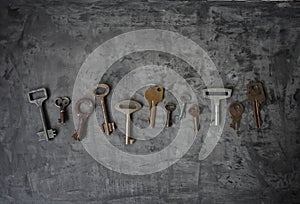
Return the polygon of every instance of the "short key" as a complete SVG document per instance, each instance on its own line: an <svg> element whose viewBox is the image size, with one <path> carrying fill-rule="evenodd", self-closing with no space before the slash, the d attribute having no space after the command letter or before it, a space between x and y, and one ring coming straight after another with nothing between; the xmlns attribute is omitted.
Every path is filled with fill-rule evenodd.
<svg viewBox="0 0 300 204"><path fill-rule="evenodd" d="M39 89L30 91L28 94L28 98L30 103L34 103L35 104L39 107L41 120L42 120L43 130L43 131L37 133L40 141L45 140L47 141L54 138L56 134L56 130L52 129L47 130L46 122L45 120L45 116L42 105L44 101L48 98L47 93L45 88L41 88ZM33 94L43 93L43 97L33 99Z"/></svg>
<svg viewBox="0 0 300 204"><path fill-rule="evenodd" d="M167 113L166 126L168 127L172 126L172 113L176 108L176 104L171 103L167 103L165 106L166 111L167 109Z"/></svg>
<svg viewBox="0 0 300 204"><path fill-rule="evenodd" d="M126 136L125 143L126 145L135 143L133 142L136 140L130 136L131 132L130 130L131 128L131 123L130 114L139 110L143 107L142 106L139 102L132 100L125 100L121 101L115 105L115 109L125 114L126 116Z"/></svg>
<svg viewBox="0 0 300 204"><path fill-rule="evenodd" d="M260 104L265 101L265 96L262 84L261 82L250 82L247 86L247 94L248 100L252 103L254 111L254 116L257 128L261 128L261 124L260 111Z"/></svg>
<svg viewBox="0 0 300 204"><path fill-rule="evenodd" d="M201 112L201 110L199 106L195 104L191 106L189 110L189 114L193 116L194 118L194 131L196 135L199 129L199 116Z"/></svg>
<svg viewBox="0 0 300 204"><path fill-rule="evenodd" d="M101 104L102 111L104 120L104 122L101 127L102 131L108 135L114 131L115 129L115 123L113 122L109 122L108 115L106 107L104 98L110 91L110 89L108 85L106 84L98 84L96 89L94 91L94 95L100 100ZM100 88L105 89L105 92L100 94L99 92L98 94L98 89L102 89Z"/></svg>
<svg viewBox="0 0 300 204"><path fill-rule="evenodd" d="M65 121L64 117L65 109L70 103L70 99L67 97L57 97L54 102L57 107L60 108L60 118L58 119L58 123L63 124Z"/></svg>
<svg viewBox="0 0 300 204"><path fill-rule="evenodd" d="M234 102L230 104L229 111L231 115L232 120L232 124L231 122L230 127L236 130L239 130L241 118L242 118L242 115L244 111L244 107L243 107L242 103L238 102Z"/></svg>
<svg viewBox="0 0 300 204"><path fill-rule="evenodd" d="M72 136L75 140L80 141L82 137L81 136L82 127L85 121L90 115L93 111L93 103L91 99L86 98L82 98L77 101L74 107L74 109L78 117L79 121L78 120L78 125L77 129L73 135L74 136ZM82 104L85 104L87 107L87 111L86 109L84 113L81 109Z"/></svg>
<svg viewBox="0 0 300 204"><path fill-rule="evenodd" d="M181 120L185 117L186 113L186 106L189 101L190 103L191 97L191 96L187 94L182 94L184 95L180 96L180 101L183 103L181 111L179 116L179 120Z"/></svg>
<svg viewBox="0 0 300 204"><path fill-rule="evenodd" d="M151 88L150 88L145 91L144 96L148 104L149 108L149 112L150 114L148 118L148 122L149 122L152 128L154 128L155 121L155 117L156 109L157 104L163 100L164 90L165 89L161 86L156 86Z"/></svg>

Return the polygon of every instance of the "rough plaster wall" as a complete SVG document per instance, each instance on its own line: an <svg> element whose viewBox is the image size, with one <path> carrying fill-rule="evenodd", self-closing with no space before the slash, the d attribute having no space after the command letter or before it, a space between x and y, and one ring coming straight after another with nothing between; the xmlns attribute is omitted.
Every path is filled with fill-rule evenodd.
<svg viewBox="0 0 300 204"><path fill-rule="evenodd" d="M77 1L17 1L8 3L4 1L1 5L0 16L1 115L0 154L0 203L198 203L300 203L299 164L300 66L299 56L300 50L300 3L248 3L186 2L174 1L170 2L114 3L107 1L88 1L84 3ZM123 175L109 170L97 163L84 149L80 143L74 141L71 137L74 127L71 119L63 126L58 126L56 122L58 114L57 108L53 106L53 97L61 95L71 95L75 78L82 63L91 51L105 41L124 32L145 28L159 28L177 32L193 40L206 50L220 71L226 86L234 88L234 96L228 101L241 100L246 108L239 135L229 127L230 120L228 116L225 130L218 144L211 155L204 161L197 161L200 144L199 138L187 154L176 164L161 172L144 176ZM41 127L37 107L28 103L26 95L28 91L42 86L47 87L51 97L45 104L51 127L59 130L59 134L52 142L38 142L36 133ZM263 81L267 99L262 108L263 129L258 132L254 127L251 108L245 97L246 84L251 80Z"/></svg>

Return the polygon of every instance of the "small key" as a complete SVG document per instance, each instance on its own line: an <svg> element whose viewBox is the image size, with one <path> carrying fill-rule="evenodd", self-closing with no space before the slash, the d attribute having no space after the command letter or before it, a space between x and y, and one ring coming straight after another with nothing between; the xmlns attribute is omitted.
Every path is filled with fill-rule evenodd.
<svg viewBox="0 0 300 204"><path fill-rule="evenodd" d="M164 90L165 89L161 86L156 86L151 88L150 88L145 91L144 96L148 104L149 108L149 114L150 112L148 119L148 123L150 123L151 127L154 128L155 121L155 117L156 109L157 104L163 100Z"/></svg>
<svg viewBox="0 0 300 204"><path fill-rule="evenodd" d="M132 100L125 100L121 101L115 105L115 109L125 114L126 116L126 136L125 143L126 145L131 144L133 144L135 141L135 139L130 136L131 132L130 134L131 123L130 114L135 112L141 109L142 107L142 106L139 102Z"/></svg>
<svg viewBox="0 0 300 204"><path fill-rule="evenodd" d="M104 98L110 91L110 89L108 85L106 84L98 84L96 89L94 91L94 95L100 100L101 104L102 111L104 120L104 122L101 127L102 131L108 135L114 131L115 129L115 123L113 122L109 122L108 114L107 111ZM105 91L104 93L100 93L98 92L100 88L105 89Z"/></svg>
<svg viewBox="0 0 300 204"><path fill-rule="evenodd" d="M167 103L165 106L166 111L167 109L167 114L166 125L167 127L171 127L172 125L172 113L176 108L176 104L171 103Z"/></svg>
<svg viewBox="0 0 300 204"><path fill-rule="evenodd" d="M77 129L73 135L72 137L76 140L79 141L81 140L81 133L82 127L87 118L90 116L93 111L93 105L94 107L92 100L87 98L83 98L79 100L75 103L74 109L78 117L79 121L78 120L78 125ZM87 105L87 110L82 110L82 107L84 103L86 107Z"/></svg>
<svg viewBox="0 0 300 204"><path fill-rule="evenodd" d="M231 115L232 121L231 125L229 126L235 130L239 130L241 118L242 118L242 114L244 113L244 105L243 107L242 103L238 102L234 102L230 104L229 111Z"/></svg>
<svg viewBox="0 0 300 204"><path fill-rule="evenodd" d="M219 88L209 88L203 90L203 95L205 98L209 98L211 101L212 106L214 106L214 115L215 126L218 126L220 121L219 122L220 114L220 100L222 100L231 97L232 90L231 89Z"/></svg>
<svg viewBox="0 0 300 204"><path fill-rule="evenodd" d="M201 112L202 111L198 105L195 104L191 106L189 110L189 114L193 116L194 118L194 131L196 135L199 129L199 116Z"/></svg>
<svg viewBox="0 0 300 204"><path fill-rule="evenodd" d="M261 124L262 122L260 116L260 107L261 103L265 101L265 95L262 84L261 82L250 82L247 86L247 95L248 99L253 105L254 112L254 116L257 128L261 128Z"/></svg>
<svg viewBox="0 0 300 204"><path fill-rule="evenodd" d="M65 109L70 103L70 99L67 97L57 97L54 102L57 107L60 108L60 118L58 119L58 123L63 124L65 121L64 117Z"/></svg>
<svg viewBox="0 0 300 204"><path fill-rule="evenodd" d="M183 104L179 117L179 120L181 120L185 117L186 113L186 105L189 101L190 103L191 97L191 96L187 94L180 96L180 100Z"/></svg>
<svg viewBox="0 0 300 204"><path fill-rule="evenodd" d="M52 129L47 130L47 124L46 126L45 116L42 105L44 101L48 98L47 93L45 88L41 88L39 89L30 91L28 94L28 98L30 103L34 103L35 104L39 107L41 120L42 122L43 127L43 131L37 133L39 137L39 141L45 140L47 141L54 138L56 134L56 130ZM42 93L42 96L38 98L35 97L35 99L32 97L35 95L40 96Z"/></svg>

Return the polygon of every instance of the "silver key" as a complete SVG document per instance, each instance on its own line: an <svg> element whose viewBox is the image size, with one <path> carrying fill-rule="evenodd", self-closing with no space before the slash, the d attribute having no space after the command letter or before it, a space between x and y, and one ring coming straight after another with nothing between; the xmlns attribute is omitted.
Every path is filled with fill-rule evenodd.
<svg viewBox="0 0 300 204"><path fill-rule="evenodd" d="M180 100L182 103L183 104L182 107L179 117L179 120L183 120L181 119L185 118L186 112L186 106L189 101L190 103L191 97L191 96L187 94L183 94L185 95L180 96Z"/></svg>
<svg viewBox="0 0 300 204"><path fill-rule="evenodd" d="M45 115L43 109L43 102L48 98L47 93L45 88L41 88L39 89L33 90L28 93L28 98L30 103L34 103L35 104L39 107L41 120L42 122L43 127L43 131L37 133L39 137L39 141L47 140L45 141L47 141L54 138L56 134L56 130L52 129L47 130L47 128L45 120ZM33 95L37 95L41 94L42 92L43 96L38 98L33 97Z"/></svg>
<svg viewBox="0 0 300 204"><path fill-rule="evenodd" d="M75 132L72 137L76 140L79 141L80 141L82 137L81 138L81 133L82 127L85 121L90 115L93 111L93 104L92 100L91 100L87 98L83 98L79 100L78 100L75 105L74 108L75 112L76 112L79 119L78 124L77 130ZM88 108L84 113L81 109L81 104L83 104L87 105L87 109Z"/></svg>
<svg viewBox="0 0 300 204"><path fill-rule="evenodd" d="M231 89L219 88L209 88L203 90L203 95L205 98L209 98L211 101L213 107L214 105L214 112L215 118L214 116L215 126L217 126L219 125L219 121L220 111L219 112L220 106L220 100L225 99L231 97L232 90Z"/></svg>
<svg viewBox="0 0 300 204"><path fill-rule="evenodd" d="M194 118L194 131L196 135L199 129L199 116L201 112L201 111L200 107L197 105L195 104L191 106L189 110L190 116L191 114Z"/></svg>

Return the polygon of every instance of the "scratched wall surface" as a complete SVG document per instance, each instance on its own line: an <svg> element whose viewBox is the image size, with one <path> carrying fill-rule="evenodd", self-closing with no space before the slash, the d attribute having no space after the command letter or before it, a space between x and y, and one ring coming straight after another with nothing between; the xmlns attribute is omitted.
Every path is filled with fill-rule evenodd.
<svg viewBox="0 0 300 204"><path fill-rule="evenodd" d="M0 165L0 203L204 203L300 203L300 146L299 142L300 88L300 3L238 3L173 1L167 2L154 1L144 2L79 1L2 1L0 8L0 88L1 92ZM196 140L193 146L181 160L164 171L144 176L133 176L116 173L97 163L85 150L82 145L71 138L74 128L71 108L68 109L69 120L62 126L57 125L58 110L53 104L54 97L61 95L71 96L76 75L87 56L102 43L111 38L125 32L145 28L158 28L177 32L191 39L200 45L210 56L219 70L225 85L234 89L233 95L227 102L238 100L244 103L246 110L241 123L241 130L238 134L229 127L230 119L227 115L225 128L220 141L210 156L205 161L198 161L198 154L201 144L200 137ZM50 96L45 105L50 126L59 132L56 138L49 142L38 142L36 132L42 129L37 107L29 103L26 95L28 91L40 87L47 87ZM251 106L246 99L246 84L251 80L262 81L267 98L261 109L263 127L259 131L254 128ZM134 64L135 57L130 59L128 63Z"/></svg>

